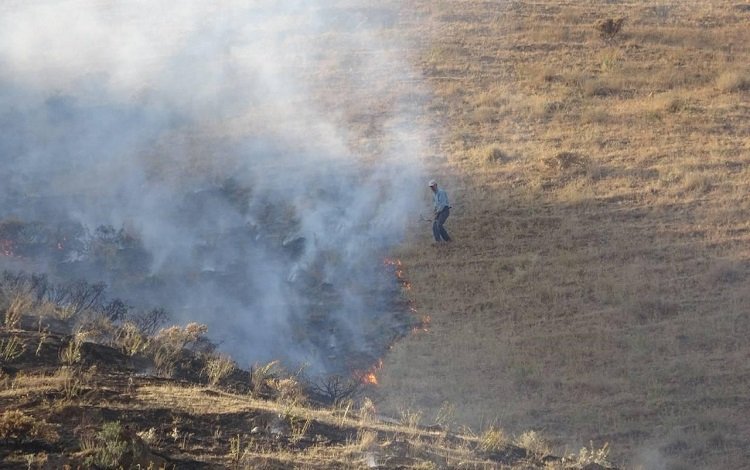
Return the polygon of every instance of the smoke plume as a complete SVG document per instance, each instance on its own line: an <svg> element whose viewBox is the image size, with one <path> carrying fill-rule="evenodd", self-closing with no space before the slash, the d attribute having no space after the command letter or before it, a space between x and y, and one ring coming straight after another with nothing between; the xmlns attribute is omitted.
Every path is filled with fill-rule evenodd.
<svg viewBox="0 0 750 470"><path fill-rule="evenodd" d="M335 2L289 1L199 1L9 0L0 9L0 220L16 223L16 253L0 257L0 267L46 272L57 280L82 279L106 282L114 293L134 305L167 307L176 322L196 321L208 324L210 335L241 363L279 358L308 363L319 372L343 368L342 351L369 353L375 336L392 327L394 284L383 272L381 258L401 238L425 191L420 167L425 131L418 123L419 78L399 56L405 48L391 37L399 10Z"/></svg>

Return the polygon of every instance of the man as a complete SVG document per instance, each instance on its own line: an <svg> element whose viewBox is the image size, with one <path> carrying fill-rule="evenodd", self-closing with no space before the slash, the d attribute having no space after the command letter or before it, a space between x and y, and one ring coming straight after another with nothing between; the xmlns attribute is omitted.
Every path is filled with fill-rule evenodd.
<svg viewBox="0 0 750 470"><path fill-rule="evenodd" d="M450 206L449 205L447 193L443 190L438 188L438 186L435 180L430 180L429 186L433 193L434 211L433 234L437 243L442 241L449 242L452 240L444 227L444 224L449 215Z"/></svg>

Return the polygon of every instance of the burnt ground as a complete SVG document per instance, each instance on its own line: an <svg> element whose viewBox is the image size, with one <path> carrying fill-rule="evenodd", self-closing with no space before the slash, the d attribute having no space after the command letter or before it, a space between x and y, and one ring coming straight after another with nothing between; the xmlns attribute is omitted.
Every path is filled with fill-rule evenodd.
<svg viewBox="0 0 750 470"><path fill-rule="evenodd" d="M463 435L437 423L428 426L411 417L395 420L377 416L364 386L348 399L331 406L309 397L304 379L275 373L252 377L249 371L236 370L211 387L200 370L184 373L191 363L195 368L202 361L195 352L184 350L185 365L175 377L160 377L150 371L148 356L128 356L116 347L84 341L80 342L80 356L67 365L60 363L75 336L45 329L12 329L0 328L0 349L3 353L0 391L0 468L168 468L191 469L226 468L542 468L548 463L564 468L584 468L584 466L519 448L505 441L492 442L485 436ZM286 393L280 383L293 384L294 393Z"/></svg>

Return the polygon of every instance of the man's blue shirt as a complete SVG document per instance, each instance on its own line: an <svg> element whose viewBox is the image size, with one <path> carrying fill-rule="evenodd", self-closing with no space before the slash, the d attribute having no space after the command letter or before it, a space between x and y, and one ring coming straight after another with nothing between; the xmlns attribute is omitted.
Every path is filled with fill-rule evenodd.
<svg viewBox="0 0 750 470"><path fill-rule="evenodd" d="M447 194L443 189L439 189L433 194L434 204L434 209L436 214L442 211L444 208L449 207L449 203Z"/></svg>

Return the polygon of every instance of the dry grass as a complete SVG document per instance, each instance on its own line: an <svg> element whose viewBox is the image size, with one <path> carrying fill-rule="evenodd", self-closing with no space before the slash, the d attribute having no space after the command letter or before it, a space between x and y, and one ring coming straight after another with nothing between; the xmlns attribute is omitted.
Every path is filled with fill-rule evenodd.
<svg viewBox="0 0 750 470"><path fill-rule="evenodd" d="M219 354L215 354L206 358L204 367L202 373L208 378L209 384L213 386L217 385L233 371L236 367L236 365L232 359L224 355Z"/></svg>
<svg viewBox="0 0 750 470"><path fill-rule="evenodd" d="M529 2L485 3L466 0L444 4L421 33L430 39L422 66L437 95L430 108L439 110L446 128L437 154L448 155L447 161L435 159L430 170L441 177L457 206L447 224L457 242L439 251L429 245L429 234L418 226L399 254L412 287L409 295L421 313L432 315L430 330L397 344L384 360L378 408L395 415L404 407L434 412L447 401L456 405L456 420L478 428L498 418L511 433L543 428L553 449L576 448L591 440L613 443L612 460L636 467L735 468L746 466L745 442L750 441L750 430L744 421L750 377L747 348L750 252L747 156L750 150L747 68L750 61L748 16L730 1L704 2ZM601 42L593 25L602 19L628 17L612 45ZM570 153L581 160L555 158Z"/></svg>

